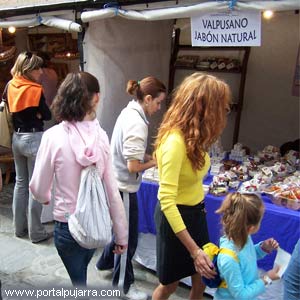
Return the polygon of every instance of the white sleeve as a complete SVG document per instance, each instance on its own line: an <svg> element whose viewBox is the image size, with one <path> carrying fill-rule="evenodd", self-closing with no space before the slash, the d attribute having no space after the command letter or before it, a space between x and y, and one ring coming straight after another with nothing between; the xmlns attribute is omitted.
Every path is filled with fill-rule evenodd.
<svg viewBox="0 0 300 300"><path fill-rule="evenodd" d="M146 149L148 133L148 127L142 120L138 120L134 119L124 128L123 137L123 155L126 160L136 160L143 161Z"/></svg>

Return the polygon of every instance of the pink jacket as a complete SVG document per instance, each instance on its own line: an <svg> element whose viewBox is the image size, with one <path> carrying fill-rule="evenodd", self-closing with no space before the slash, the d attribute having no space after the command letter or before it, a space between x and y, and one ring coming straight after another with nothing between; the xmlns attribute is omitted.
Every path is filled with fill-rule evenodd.
<svg viewBox="0 0 300 300"><path fill-rule="evenodd" d="M92 164L96 164L99 170L100 177L104 180L106 187L110 204L110 213L113 224L113 230L116 236L116 243L122 245L127 245L128 229L125 212L122 200L118 190L117 183L113 172L108 138L105 132L100 126L98 120L69 123L71 122L63 122L47 130L44 134L38 151L33 174L30 183L30 189L35 199L42 203L46 203L51 201L51 194L52 186L55 176L54 219L61 222L67 222L65 216L68 212L72 214L75 210L80 181L80 176L82 168Z"/></svg>

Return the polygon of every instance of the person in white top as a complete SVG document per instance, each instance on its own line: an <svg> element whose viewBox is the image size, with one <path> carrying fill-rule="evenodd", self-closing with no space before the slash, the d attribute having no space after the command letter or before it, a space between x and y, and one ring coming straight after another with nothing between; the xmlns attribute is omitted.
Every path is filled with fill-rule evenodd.
<svg viewBox="0 0 300 300"><path fill-rule="evenodd" d="M117 258L114 266L114 256L112 250L115 244L113 240L105 248L99 260L96 265L96 269L103 270L114 268L113 277L113 285L119 285L124 294L122 298L126 299L139 300L147 299L147 294L138 290L133 286L134 278L132 259L136 250L138 239L138 206L136 193L139 188L142 179L141 172L156 165L156 161L150 156L146 154L148 131L148 123L147 116L150 116L159 110L162 102L166 96L166 89L163 83L154 77L147 77L139 81L129 80L127 86L127 91L130 95L134 95L136 99L129 102L126 108L123 109L117 120L112 134L111 145L114 171L116 176L119 190L122 196L129 224L128 252L122 256L121 264L119 255ZM119 271L126 265L124 272Z"/></svg>

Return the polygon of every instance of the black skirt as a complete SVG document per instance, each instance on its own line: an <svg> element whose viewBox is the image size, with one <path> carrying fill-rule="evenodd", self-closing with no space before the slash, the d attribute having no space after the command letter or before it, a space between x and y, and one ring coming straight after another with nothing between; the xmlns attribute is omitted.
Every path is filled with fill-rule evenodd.
<svg viewBox="0 0 300 300"><path fill-rule="evenodd" d="M170 226L164 214L161 212L160 203L158 202L155 212L155 220L157 233L156 237L157 261L157 273L160 283L164 285L170 284L181 279L195 274L196 272L193 259L191 258L190 254L178 238ZM204 205L204 201L195 206L191 206L177 205L177 206L187 229L189 233L199 247L200 247L209 242L209 238L206 219L206 214Z"/></svg>

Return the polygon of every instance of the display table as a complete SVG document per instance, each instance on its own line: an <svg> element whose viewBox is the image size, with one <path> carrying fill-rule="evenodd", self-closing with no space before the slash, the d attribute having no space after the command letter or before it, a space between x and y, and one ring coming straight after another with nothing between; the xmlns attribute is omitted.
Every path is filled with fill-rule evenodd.
<svg viewBox="0 0 300 300"><path fill-rule="evenodd" d="M268 197L262 196L265 204L265 212L260 229L257 233L252 236L254 243L264 240L271 237L275 238L279 243L281 248L292 254L292 252L296 243L300 236L300 211L295 211L272 204ZM139 213L139 232L145 234L150 233L154 236L156 233L154 219L154 212L157 201L158 183L143 181L137 194L138 195ZM219 208L224 197L218 197L208 194L205 199L205 204L207 212L207 218L210 240L215 243L218 243L221 231L220 216L214 212ZM258 267L267 270L272 268L276 252L274 251L271 255L267 255L264 259L258 261ZM209 178L203 183L208 183L211 178ZM155 250L155 243L153 247Z"/></svg>

